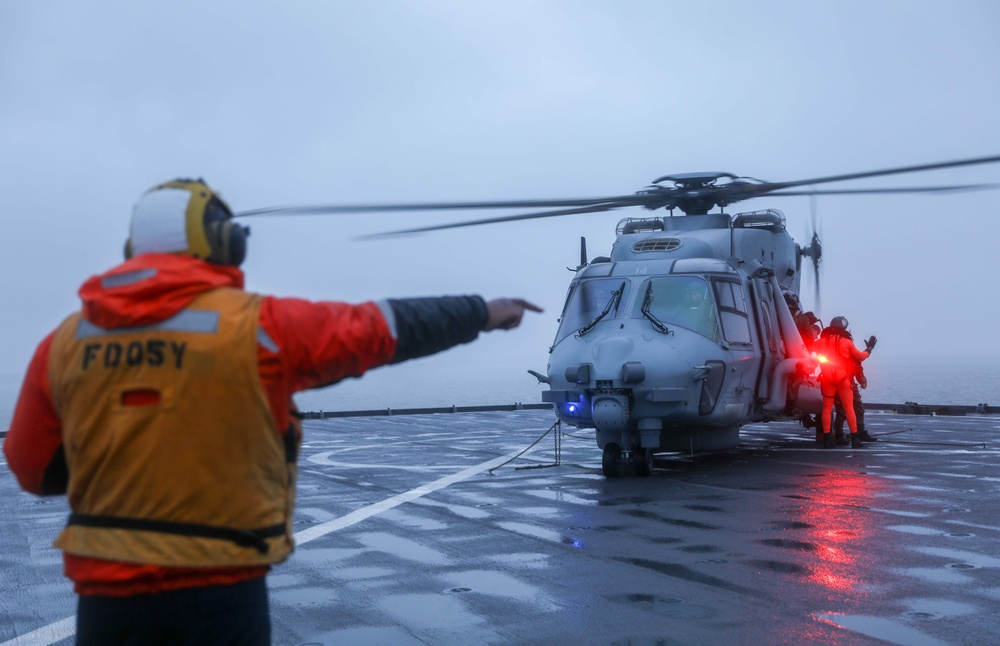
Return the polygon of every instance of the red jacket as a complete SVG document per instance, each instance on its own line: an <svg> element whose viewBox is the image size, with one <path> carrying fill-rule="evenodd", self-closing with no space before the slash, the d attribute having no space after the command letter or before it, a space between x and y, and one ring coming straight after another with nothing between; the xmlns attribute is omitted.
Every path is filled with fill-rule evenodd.
<svg viewBox="0 0 1000 646"><path fill-rule="evenodd" d="M299 432L293 416L292 393L338 382L346 377L359 376L373 367L431 353L474 338L486 322L485 303L477 297L454 297L365 303L358 305L264 296L259 318L258 368L274 420L280 433ZM243 288L243 273L237 268L212 264L189 257L164 254L143 254L86 281L80 290L83 318L105 329L152 324L175 315L202 292L221 287ZM38 494L64 494L68 469L63 454L62 424L53 403L49 372L52 333L41 342L31 360L3 449L8 463L24 490ZM126 595L195 586L223 584L263 576L267 567L205 569L169 568L98 560L65 554L65 568L78 593ZM142 276L141 280L122 285L122 275Z"/></svg>

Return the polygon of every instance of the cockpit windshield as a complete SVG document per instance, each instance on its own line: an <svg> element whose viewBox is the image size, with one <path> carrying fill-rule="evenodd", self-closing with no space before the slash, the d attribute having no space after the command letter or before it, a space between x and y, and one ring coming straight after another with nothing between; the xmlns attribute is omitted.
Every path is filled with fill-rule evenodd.
<svg viewBox="0 0 1000 646"><path fill-rule="evenodd" d="M626 301L629 281L622 278L597 278L581 281L572 288L564 309L556 341L560 341L567 336L593 326L598 320L618 318L626 310L623 306Z"/></svg>
<svg viewBox="0 0 1000 646"><path fill-rule="evenodd" d="M641 285L631 314L632 318L649 318L652 325L677 326L687 328L712 339L718 339L718 317L710 283L700 276L662 276L652 278Z"/></svg>

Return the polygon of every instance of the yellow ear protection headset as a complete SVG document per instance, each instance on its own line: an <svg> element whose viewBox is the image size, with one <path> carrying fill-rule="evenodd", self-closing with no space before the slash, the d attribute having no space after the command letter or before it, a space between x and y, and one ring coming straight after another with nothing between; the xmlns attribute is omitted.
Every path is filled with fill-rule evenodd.
<svg viewBox="0 0 1000 646"><path fill-rule="evenodd" d="M140 198L133 211L130 235L125 248L125 258L146 252L180 253L224 265L239 266L245 259L249 229L233 222L233 214L224 201L201 180L180 179L156 186Z"/></svg>

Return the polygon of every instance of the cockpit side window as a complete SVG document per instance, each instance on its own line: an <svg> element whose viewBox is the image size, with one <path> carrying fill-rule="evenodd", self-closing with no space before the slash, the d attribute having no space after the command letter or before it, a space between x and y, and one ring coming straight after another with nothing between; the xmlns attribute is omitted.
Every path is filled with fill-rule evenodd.
<svg viewBox="0 0 1000 646"><path fill-rule="evenodd" d="M736 309L735 301L732 290L732 284L727 282L717 282L715 285L719 306L734 310Z"/></svg>
<svg viewBox="0 0 1000 646"><path fill-rule="evenodd" d="M737 283L728 281L715 281L715 288L718 296L720 308L725 308L745 314L747 313L746 306L741 285Z"/></svg>
<svg viewBox="0 0 1000 646"><path fill-rule="evenodd" d="M618 318L626 311L624 305L627 300L629 280L619 277L615 278L599 278L583 280L572 287L568 295L561 319L556 341L560 341L567 336L578 331L599 317L610 304L610 308L603 320ZM616 299L615 294L624 286L624 291Z"/></svg>
<svg viewBox="0 0 1000 646"><path fill-rule="evenodd" d="M719 311L722 324L724 338L729 342L734 344L747 345L751 344L751 337L748 316L746 312L746 305L742 285L736 282L725 280L714 280L714 286L719 302Z"/></svg>

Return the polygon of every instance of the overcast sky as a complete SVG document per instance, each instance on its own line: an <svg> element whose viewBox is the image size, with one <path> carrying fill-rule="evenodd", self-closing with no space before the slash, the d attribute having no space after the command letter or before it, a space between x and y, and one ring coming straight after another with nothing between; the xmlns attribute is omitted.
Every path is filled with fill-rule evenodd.
<svg viewBox="0 0 1000 646"><path fill-rule="evenodd" d="M0 1L0 267L4 280L0 374L21 374L37 342L79 303L75 292L85 279L120 262L131 206L148 186L180 176L204 177L238 210L285 204L588 197L632 193L663 174L716 170L779 181L1000 153L1000 4L992 0L811 2L799 0L715 1L570 0L301 2L140 2ZM470 375L499 385L532 383L525 368L543 371L581 236L586 236L592 256L609 252L618 218L641 213L624 211L444 232L376 242L353 240L361 233L484 216L480 213L255 218L246 269L248 289L265 293L354 302L383 297L461 293L525 297L547 308L515 332L487 334L480 343L399 370L402 376ZM857 336L878 335L885 359L932 353L972 354L993 343L984 333L996 320L1000 191L935 197L828 197L817 200L824 248L822 318L846 314ZM1000 164L970 169L916 175L851 186L1000 182ZM806 197L745 202L729 211L780 208L796 238L807 241L810 203ZM370 388L398 388L374 375Z"/></svg>

